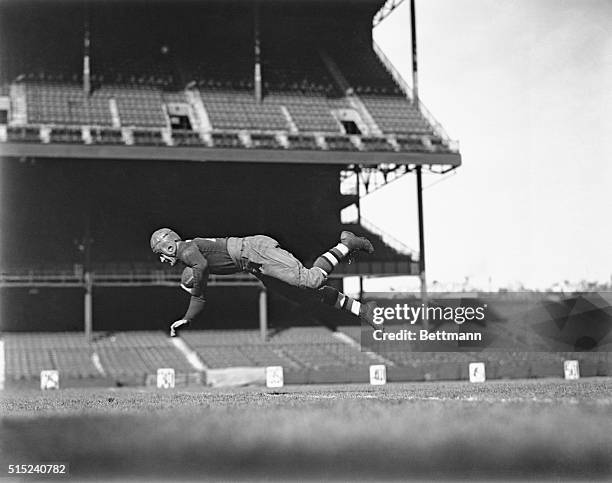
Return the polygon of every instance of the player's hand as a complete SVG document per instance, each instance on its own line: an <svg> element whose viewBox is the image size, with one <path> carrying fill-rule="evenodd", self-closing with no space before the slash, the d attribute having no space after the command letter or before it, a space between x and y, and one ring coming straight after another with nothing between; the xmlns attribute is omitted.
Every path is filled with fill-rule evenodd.
<svg viewBox="0 0 612 483"><path fill-rule="evenodd" d="M180 285L183 290L184 290L191 295L193 295L193 288L190 288L185 285L181 283Z"/></svg>
<svg viewBox="0 0 612 483"><path fill-rule="evenodd" d="M175 338L176 334L176 329L181 326L186 324L190 321L189 320L183 319L176 321L171 325L170 330L170 336Z"/></svg>

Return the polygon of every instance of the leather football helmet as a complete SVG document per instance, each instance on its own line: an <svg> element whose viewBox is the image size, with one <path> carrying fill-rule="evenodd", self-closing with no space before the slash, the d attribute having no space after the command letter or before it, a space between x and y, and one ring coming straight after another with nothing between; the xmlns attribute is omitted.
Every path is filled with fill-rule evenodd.
<svg viewBox="0 0 612 483"><path fill-rule="evenodd" d="M173 266L176 262L177 242L182 240L176 232L168 228L161 228L154 232L151 237L150 243L152 251L160 256L160 261L164 262L168 262Z"/></svg>

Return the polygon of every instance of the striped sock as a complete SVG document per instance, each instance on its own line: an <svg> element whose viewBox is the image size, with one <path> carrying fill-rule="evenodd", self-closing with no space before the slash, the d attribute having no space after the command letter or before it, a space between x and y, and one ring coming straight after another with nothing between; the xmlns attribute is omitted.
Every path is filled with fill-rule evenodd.
<svg viewBox="0 0 612 483"><path fill-rule="evenodd" d="M336 308L341 310L345 310L351 313L356 316L359 316L360 313L361 303L345 294L339 292L338 297L334 306Z"/></svg>
<svg viewBox="0 0 612 483"><path fill-rule="evenodd" d="M345 245L340 243L317 258L312 266L322 269L328 276L330 272L331 273L338 263L344 259L349 253L349 248Z"/></svg>

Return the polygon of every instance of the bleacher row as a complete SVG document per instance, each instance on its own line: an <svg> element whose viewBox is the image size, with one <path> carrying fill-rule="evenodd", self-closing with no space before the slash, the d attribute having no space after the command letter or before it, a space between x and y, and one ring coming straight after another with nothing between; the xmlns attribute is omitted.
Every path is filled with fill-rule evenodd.
<svg viewBox="0 0 612 483"><path fill-rule="evenodd" d="M287 134L215 132L207 136L201 136L195 132L186 130L136 129L125 131L119 129L95 127L54 127L47 129L32 125L24 126L7 126L6 131L6 141L23 143L80 144L155 146L179 146L231 148L278 149L349 151L386 152L398 151L407 152L446 152L447 148L440 144L433 144L429 138L420 135L383 137L349 136L339 135Z"/></svg>
<svg viewBox="0 0 612 483"><path fill-rule="evenodd" d="M118 381L141 380L161 367L173 367L177 373L195 372L181 352L177 350L166 335L160 332L126 332L112 335L97 334L92 343L88 343L82 334L6 334L2 337L5 343L6 375L9 380L38 379L41 370L56 369L65 377L75 379L109 377ZM261 341L258 331L184 331L183 339L198 355L204 364L210 369L240 366L261 367L280 364L290 370L324 370L331 367L343 367L349 365L360 365L366 367L372 358L353 347L336 340L326 328L295 328L274 336L267 342ZM98 368L94 362L95 356L99 362Z"/></svg>
<svg viewBox="0 0 612 483"><path fill-rule="evenodd" d="M392 380L406 380L465 379L468 362L478 361L487 363L487 378L561 377L564 359L579 359L582 376L612 376L612 359L608 352L578 353L515 352L463 353L449 352L427 353L396 352L381 354L361 352L357 346L338 339L327 329L320 327L290 328L271 336L267 342L262 341L258 331L183 331L182 338L209 369L236 367L283 366L289 381L336 382L363 382L367 380L369 364L386 363ZM125 332L114 334L96 334L91 344L79 333L7 333L2 336L5 348L5 366L7 383L37 382L42 370L54 369L60 372L62 379L94 382L98 379L101 384L141 385L161 367L170 367L183 377L196 372L167 336L160 332ZM358 343L360 336L360 327L341 327L340 331Z"/></svg>
<svg viewBox="0 0 612 483"><path fill-rule="evenodd" d="M195 110L194 97L197 104L200 100L213 130L254 130L338 133L344 130L333 113L339 110L355 109L345 96L332 97L316 92L289 91L283 92L271 92L258 102L251 91L211 87L205 87L190 91L190 98L185 90L165 91L153 86L136 86L126 85L99 88L87 96L79 84L23 82L15 92L23 92L27 120L30 124L116 126L156 128L167 127L169 118L167 103L180 103ZM407 98L400 96L365 94L360 97L365 108L384 134L435 136L431 126Z"/></svg>

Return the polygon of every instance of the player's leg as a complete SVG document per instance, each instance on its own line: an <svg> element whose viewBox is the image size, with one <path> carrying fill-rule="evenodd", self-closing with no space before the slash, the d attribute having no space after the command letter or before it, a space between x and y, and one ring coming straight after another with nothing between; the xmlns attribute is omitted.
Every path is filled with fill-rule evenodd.
<svg viewBox="0 0 612 483"><path fill-rule="evenodd" d="M265 235L256 235L244 239L242 258L246 259L244 264L247 270L257 276L262 275L276 279L298 288L318 288L325 282L326 276L321 269L307 269L294 255L280 247L277 241Z"/></svg>
<svg viewBox="0 0 612 483"><path fill-rule="evenodd" d="M313 268L317 268L321 270L325 273L326 278L342 260L353 253L359 251L363 251L372 254L374 249L370 241L364 237L358 237L351 232L347 231L342 231L340 238L340 242L335 246L317 258L313 264Z"/></svg>
<svg viewBox="0 0 612 483"><path fill-rule="evenodd" d="M373 327L378 328L374 322L374 309L377 305L373 301L365 303L359 301L345 294L330 286L323 286L318 291L321 296L322 302L335 308L341 310L348 312L360 318Z"/></svg>
<svg viewBox="0 0 612 483"><path fill-rule="evenodd" d="M317 289L324 284L328 276L339 261L356 251L365 251L369 253L373 253L373 247L367 239L357 236L345 230L341 235L339 244L318 258L311 269L306 268L294 255L280 247L277 241L267 236L261 235L245 238L242 256L248 259L247 267L249 271L278 279L296 287L303 288Z"/></svg>
<svg viewBox="0 0 612 483"><path fill-rule="evenodd" d="M303 288L318 289L325 283L329 275L338 263L355 252L362 251L372 253L374 249L370 241L363 237L359 237L348 231L342 231L340 238L340 243L317 258L310 269L304 267L302 263L289 252L281 248L277 245L270 247L266 253L267 258L271 259L274 263L267 263L264 267L268 274L285 281L294 280L294 285ZM287 273L285 266L289 270L293 269L294 273Z"/></svg>

